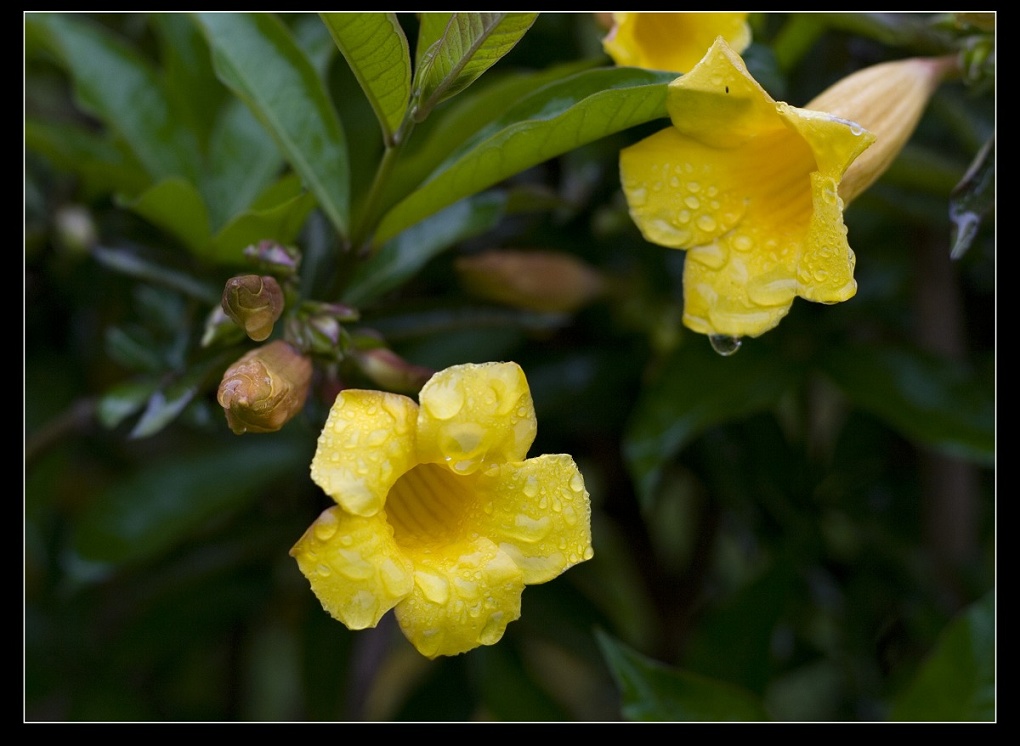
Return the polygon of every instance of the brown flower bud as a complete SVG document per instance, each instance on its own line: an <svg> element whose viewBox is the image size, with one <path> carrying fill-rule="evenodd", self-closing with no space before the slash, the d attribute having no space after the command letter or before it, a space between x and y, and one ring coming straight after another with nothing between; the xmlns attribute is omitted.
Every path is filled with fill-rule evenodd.
<svg viewBox="0 0 1020 746"><path fill-rule="evenodd" d="M233 432L240 435L246 432L261 433L277 431L301 410L307 397L312 375L312 361L285 341L277 340L247 353L226 370L216 395L218 402L224 408L228 424Z"/></svg>
<svg viewBox="0 0 1020 746"><path fill-rule="evenodd" d="M537 251L491 250L477 255L461 257L455 262L455 268L467 290L481 298L533 311L567 313L575 311L599 296L605 290L605 280L599 271L586 263L568 254Z"/></svg>
<svg viewBox="0 0 1020 746"><path fill-rule="evenodd" d="M436 372L432 369L410 363L388 349L382 347L356 351L353 355L362 372L374 382L389 391L408 394L417 394L425 383Z"/></svg>
<svg viewBox="0 0 1020 746"><path fill-rule="evenodd" d="M261 276L252 274L232 277L225 284L221 304L226 314L245 331L253 341L263 341L269 337L276 321L280 318L285 304L283 292L277 280L271 276Z"/></svg>

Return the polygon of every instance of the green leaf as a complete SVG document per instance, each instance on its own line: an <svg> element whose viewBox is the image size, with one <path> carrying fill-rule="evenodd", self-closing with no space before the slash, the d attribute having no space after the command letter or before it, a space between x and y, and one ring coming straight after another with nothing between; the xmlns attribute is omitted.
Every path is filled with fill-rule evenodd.
<svg viewBox="0 0 1020 746"><path fill-rule="evenodd" d="M263 240L273 240L283 244L290 244L297 238L308 216L315 207L315 197L301 188L300 180L291 173L266 190L249 210L236 217L213 237L208 249L207 258L218 263L228 265L248 265L243 253L245 247Z"/></svg>
<svg viewBox="0 0 1020 746"><path fill-rule="evenodd" d="M420 63L415 73L412 112L416 121L423 121L435 107L466 88L515 46L536 20L538 13L452 13L442 36L420 56Z"/></svg>
<svg viewBox="0 0 1020 746"><path fill-rule="evenodd" d="M97 246L93 250L93 256L99 263L108 268L151 284L172 289L210 305L218 304L221 297L222 289L186 273L148 260L132 250Z"/></svg>
<svg viewBox="0 0 1020 746"><path fill-rule="evenodd" d="M159 182L133 200L121 199L120 203L177 238L194 254L201 256L211 237L208 214L202 196L191 182L178 178L171 178Z"/></svg>
<svg viewBox="0 0 1020 746"><path fill-rule="evenodd" d="M65 13L30 14L31 22L41 24L74 80L75 90L82 106L102 120L110 129L120 135L154 180L183 176L194 183L199 169L199 149L195 136L175 118L162 82L148 64L133 50L112 34L96 24Z"/></svg>
<svg viewBox="0 0 1020 746"><path fill-rule="evenodd" d="M950 195L950 207L949 211L952 231L952 241L951 258L958 259L966 253L977 234L984 217L992 211L995 201L995 157L994 138L990 138L975 158L964 177Z"/></svg>
<svg viewBox="0 0 1020 746"><path fill-rule="evenodd" d="M131 438L139 439L152 436L174 421L177 417L205 387L212 375L222 372L231 361L232 352L223 352L200 363L193 364L185 373L168 385L153 392L148 401L145 410L130 434Z"/></svg>
<svg viewBox="0 0 1020 746"><path fill-rule="evenodd" d="M209 214L210 228L213 233L220 231L226 224L246 211L269 184L279 175L284 163L275 141L241 101L233 99L222 109L211 133L207 175L200 186Z"/></svg>
<svg viewBox="0 0 1020 746"><path fill-rule="evenodd" d="M370 303L415 275L428 261L457 242L479 234L493 227L502 216L506 198L498 194L487 194L459 202L404 232L386 244L369 259L358 266L344 295L345 302L358 306Z"/></svg>
<svg viewBox="0 0 1020 746"><path fill-rule="evenodd" d="M411 87L411 71L410 54L406 37L394 13L320 13L322 19L365 93L381 125L385 142L391 145L407 111Z"/></svg>
<svg viewBox="0 0 1020 746"><path fill-rule="evenodd" d="M276 139L285 157L316 197L321 208L341 235L347 235L350 203L350 179L347 145L342 125L331 100L313 65L278 18L266 13L232 13L200 13L195 16L204 29L213 52L214 65L222 81L242 99Z"/></svg>
<svg viewBox="0 0 1020 746"><path fill-rule="evenodd" d="M159 384L151 379L125 381L108 389L99 400L97 414L99 420L103 426L112 429L127 418L140 411Z"/></svg>
<svg viewBox="0 0 1020 746"><path fill-rule="evenodd" d="M484 128L434 172L420 188L394 207L383 219L376 235L376 242L385 241L411 225L464 197L480 192L507 178L554 157L606 136L667 115L665 107L666 86L676 75L626 68L603 68L583 72L544 86L510 109L503 117Z"/></svg>
<svg viewBox="0 0 1020 746"><path fill-rule="evenodd" d="M632 721L673 721L742 722L767 721L769 717L762 703L750 693L733 685L670 667L642 655L603 632L597 631L597 641L621 692L623 716Z"/></svg>
<svg viewBox="0 0 1020 746"><path fill-rule="evenodd" d="M705 339L699 337L688 339L666 362L658 377L642 391L623 436L624 455L643 505L650 507L663 466L707 428L770 409L801 374L798 367L767 349L763 350L756 345L747 345L732 358L716 354Z"/></svg>
<svg viewBox="0 0 1020 746"><path fill-rule="evenodd" d="M994 721L996 717L996 663L995 656L996 634L995 593L991 592L967 609L947 627L913 680L894 700L890 720L899 721Z"/></svg>
<svg viewBox="0 0 1020 746"><path fill-rule="evenodd" d="M73 539L74 548L87 560L115 564L139 561L160 555L184 540L208 521L249 501L274 481L306 471L310 455L306 442L277 436L268 439L246 438L227 447L210 448L197 455L169 455L115 484L88 506L77 524Z"/></svg>
<svg viewBox="0 0 1020 746"><path fill-rule="evenodd" d="M25 148L46 157L56 167L76 175L81 179L83 189L87 195L105 196L111 193L137 194L151 184L151 178L138 163L134 162L104 137L77 126L26 120L25 125Z"/></svg>
<svg viewBox="0 0 1020 746"><path fill-rule="evenodd" d="M852 402L878 417L906 438L922 443L957 457L991 465L995 455L995 405L994 386L990 376L982 377L953 361L937 358L918 350L853 346L842 346L828 351L822 361L823 369Z"/></svg>

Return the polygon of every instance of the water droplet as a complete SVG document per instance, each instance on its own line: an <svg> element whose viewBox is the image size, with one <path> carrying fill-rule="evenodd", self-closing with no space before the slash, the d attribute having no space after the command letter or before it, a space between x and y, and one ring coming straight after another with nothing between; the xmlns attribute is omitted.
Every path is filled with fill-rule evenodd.
<svg viewBox="0 0 1020 746"><path fill-rule="evenodd" d="M661 181L657 181L652 184L652 190L656 192L657 192L661 191L663 187L663 183Z"/></svg>
<svg viewBox="0 0 1020 746"><path fill-rule="evenodd" d="M693 193L697 193L701 188L700 182L692 181L687 184L688 190Z"/></svg>
<svg viewBox="0 0 1020 746"><path fill-rule="evenodd" d="M627 189L626 193L631 206L636 207L642 207L647 201L647 190L644 187Z"/></svg>
<svg viewBox="0 0 1020 746"><path fill-rule="evenodd" d="M594 555L593 547L587 546L582 553L583 560L590 560Z"/></svg>
<svg viewBox="0 0 1020 746"><path fill-rule="evenodd" d="M738 351L742 343L741 338L727 335L709 335L709 340L714 350L719 354L723 356L728 356L732 355Z"/></svg>
<svg viewBox="0 0 1020 746"><path fill-rule="evenodd" d="M700 200L696 197L692 195L685 198L684 202L689 208L693 209L697 209L700 205Z"/></svg>
<svg viewBox="0 0 1020 746"><path fill-rule="evenodd" d="M424 596L433 603L441 605L445 605L449 599L450 589L448 581L443 577L439 575L419 570L414 575L415 584L421 589Z"/></svg>
<svg viewBox="0 0 1020 746"><path fill-rule="evenodd" d="M691 213L687 210L681 210L677 216L677 220L681 223L688 223L691 218Z"/></svg>
<svg viewBox="0 0 1020 746"><path fill-rule="evenodd" d="M707 187L707 193L709 197L715 197L718 193L718 189L715 185Z"/></svg>
<svg viewBox="0 0 1020 746"><path fill-rule="evenodd" d="M680 185L680 180L678 177L674 176L670 178L670 186L674 188L674 189L679 187Z"/></svg>
<svg viewBox="0 0 1020 746"><path fill-rule="evenodd" d="M325 511L315 522L314 533L317 539L324 542L327 541L335 535L337 531L339 523L333 512Z"/></svg>
<svg viewBox="0 0 1020 746"><path fill-rule="evenodd" d="M524 494L529 497L534 497L538 492L538 485L536 477L530 475L526 480L523 490Z"/></svg>
<svg viewBox="0 0 1020 746"><path fill-rule="evenodd" d="M322 577L327 577L332 574L332 570L327 566L323 564L319 564L316 569L317 574Z"/></svg>
<svg viewBox="0 0 1020 746"><path fill-rule="evenodd" d="M576 473L570 478L570 485L571 489L575 492L582 492L584 489L584 483L583 479L581 475Z"/></svg>
<svg viewBox="0 0 1020 746"><path fill-rule="evenodd" d="M422 404L424 408L436 418L442 420L450 419L460 411L464 405L464 395L454 384L448 383L429 387L426 391Z"/></svg>
<svg viewBox="0 0 1020 746"><path fill-rule="evenodd" d="M733 238L732 243L734 248L740 251L750 251L753 247L753 241L748 235L738 235Z"/></svg>
<svg viewBox="0 0 1020 746"><path fill-rule="evenodd" d="M716 221L710 215L701 215L697 221L697 227L706 232L711 232L715 230L717 226Z"/></svg>
<svg viewBox="0 0 1020 746"><path fill-rule="evenodd" d="M852 135L858 136L862 135L864 130L860 125L855 123L851 123L850 127L850 131Z"/></svg>

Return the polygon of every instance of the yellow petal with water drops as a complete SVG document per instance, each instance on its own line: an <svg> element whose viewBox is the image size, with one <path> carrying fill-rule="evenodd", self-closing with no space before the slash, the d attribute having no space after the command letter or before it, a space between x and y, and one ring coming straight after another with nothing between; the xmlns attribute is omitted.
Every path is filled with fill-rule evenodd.
<svg viewBox="0 0 1020 746"><path fill-rule="evenodd" d="M716 148L730 148L737 147L748 140L785 127L776 110L776 102L749 73L741 57L721 39L716 39L701 61L688 73L671 82L667 90L667 108L674 128L681 133Z"/></svg>
<svg viewBox="0 0 1020 746"><path fill-rule="evenodd" d="M374 515L383 507L387 494L397 479L416 463L415 441L418 406L408 397L384 392L352 389L343 391L337 396L319 438L311 466L311 478L343 508L353 514L364 516Z"/></svg>
<svg viewBox="0 0 1020 746"><path fill-rule="evenodd" d="M411 558L414 563L414 587L410 595L396 606L395 613L402 631L419 652L431 659L441 655L455 655L482 645L492 645L501 639L508 624L520 617L521 599L524 583L521 570L513 560L488 539L477 537L441 546L423 547L413 550Z"/></svg>
<svg viewBox="0 0 1020 746"><path fill-rule="evenodd" d="M520 463L507 464L479 473L476 488L478 496L473 505L469 521L477 531L493 540L521 568L525 583L534 584L549 581L570 567L593 557L590 500L581 474L570 455L542 455Z"/></svg>
<svg viewBox="0 0 1020 746"><path fill-rule="evenodd" d="M522 369L515 362L456 365L438 372L425 385L419 394L420 408L417 426L419 459L423 462L444 463L454 472L461 475L471 474L486 464L524 460L537 432L537 422L530 390Z"/></svg>
<svg viewBox="0 0 1020 746"><path fill-rule="evenodd" d="M393 532L382 512L367 518L346 513L339 507L330 507L316 519L290 551L325 610L352 630L374 627L382 616L410 593L413 585L413 566L394 541Z"/></svg>
<svg viewBox="0 0 1020 746"><path fill-rule="evenodd" d="M751 32L746 20L749 13L744 12L632 13L618 12L612 14L613 24L611 31L603 40L603 47L616 64L666 71L685 72L694 67L716 38L721 35L738 51L743 51L750 44Z"/></svg>

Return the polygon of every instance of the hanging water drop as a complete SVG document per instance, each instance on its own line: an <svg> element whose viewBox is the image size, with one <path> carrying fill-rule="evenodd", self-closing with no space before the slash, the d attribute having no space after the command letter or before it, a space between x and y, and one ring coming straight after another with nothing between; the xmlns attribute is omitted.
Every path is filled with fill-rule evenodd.
<svg viewBox="0 0 1020 746"><path fill-rule="evenodd" d="M709 335L709 340L714 350L719 354L723 356L728 356L732 355L738 351L742 343L742 338L726 335Z"/></svg>

